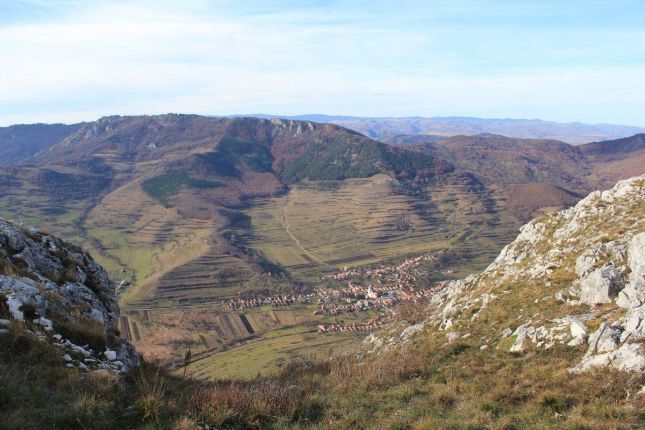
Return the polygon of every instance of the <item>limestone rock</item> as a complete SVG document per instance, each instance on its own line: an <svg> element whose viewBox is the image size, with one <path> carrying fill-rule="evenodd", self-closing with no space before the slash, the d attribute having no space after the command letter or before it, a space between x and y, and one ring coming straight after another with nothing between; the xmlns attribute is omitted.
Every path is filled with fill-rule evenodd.
<svg viewBox="0 0 645 430"><path fill-rule="evenodd" d="M623 343L627 341L640 341L645 340L645 305L630 310L625 316L618 321L623 330L620 337L620 342Z"/></svg>
<svg viewBox="0 0 645 430"><path fill-rule="evenodd" d="M645 304L645 288L634 288L633 284L629 283L624 289L620 291L616 300L616 304L621 307L627 309L635 308Z"/></svg>
<svg viewBox="0 0 645 430"><path fill-rule="evenodd" d="M521 228L517 238L503 249L495 260L482 273L449 283L429 299L423 334L436 335L443 330L449 342L460 338L458 330L481 334L481 338L473 340L479 345L490 345L494 339L514 337L510 351L521 353L528 349L545 350L557 344L581 347L588 344L587 351L575 371L582 371L601 365L627 371L645 371L642 346L645 341L645 217L641 209L645 206L645 175L618 182L611 190L593 192L573 207L533 220ZM387 334L397 342L406 328L402 327ZM593 333L587 328L601 317L603 322ZM394 343L383 336L379 342L388 347ZM497 306L513 306L513 309L489 309ZM483 321L481 316L493 317L491 321ZM522 289L514 298L514 288Z"/></svg>
<svg viewBox="0 0 645 430"><path fill-rule="evenodd" d="M589 348L585 356L586 357L590 356L595 353L611 351L615 350L618 346L620 342L620 330L610 326L604 321L597 330L589 337Z"/></svg>
<svg viewBox="0 0 645 430"><path fill-rule="evenodd" d="M578 277L583 277L590 273L594 266L595 266L596 262L595 258L587 255L580 255L576 260L575 268L575 272Z"/></svg>
<svg viewBox="0 0 645 430"><path fill-rule="evenodd" d="M447 337L448 342L453 342L461 338L461 333L457 331L451 331L446 334L446 339Z"/></svg>
<svg viewBox="0 0 645 430"><path fill-rule="evenodd" d="M616 350L597 355L593 355L585 358L575 367L569 370L573 373L578 373L598 367L612 367L620 371L633 372L641 372L645 371L645 356L642 351L641 344L625 344Z"/></svg>
<svg viewBox="0 0 645 430"><path fill-rule="evenodd" d="M105 336L112 344L111 361L120 361L122 366L113 366L113 370L126 370L139 365L139 356L134 348L125 340L115 336L115 328L119 315L119 311L114 284L109 278L106 271L87 254L68 242L33 229L23 229L0 218L0 259L4 267L10 267L6 274L0 273L0 300L3 300L12 318L19 321L29 320L32 324L34 335L44 341L50 342L65 351L73 352L88 358L100 353L64 339L60 333L55 333L58 324L86 324L88 319L98 320L103 326Z"/></svg>
<svg viewBox="0 0 645 430"><path fill-rule="evenodd" d="M645 289L645 232L643 232L634 236L629 243L628 252L628 262L631 272L629 277L629 281L633 289Z"/></svg>
<svg viewBox="0 0 645 430"><path fill-rule="evenodd" d="M610 303L614 297L616 297L620 291L624 287L624 283L621 274L614 265L606 265L601 268L595 270L580 281L580 302L591 305Z"/></svg>

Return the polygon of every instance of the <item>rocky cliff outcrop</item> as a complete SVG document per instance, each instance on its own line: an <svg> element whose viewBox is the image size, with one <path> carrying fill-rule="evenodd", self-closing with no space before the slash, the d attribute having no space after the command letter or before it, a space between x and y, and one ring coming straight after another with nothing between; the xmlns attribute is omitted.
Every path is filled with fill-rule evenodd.
<svg viewBox="0 0 645 430"><path fill-rule="evenodd" d="M67 366L89 370L124 372L140 364L139 357L133 346L119 336L116 326L119 318L119 310L114 285L103 268L94 261L88 253L68 242L35 229L22 228L0 218L0 335L14 329L25 329L44 342L48 342L60 349L61 359Z"/></svg>
<svg viewBox="0 0 645 430"><path fill-rule="evenodd" d="M504 248L497 258L483 273L449 283L447 287L432 298L425 321L409 328L391 328L389 332L365 339L365 351L372 351L393 347L410 339L410 329L418 336L445 336L446 344L465 338L477 339L480 349L494 348L522 354L530 350L547 350L561 345L580 350L580 357L570 365L570 372L581 372L597 367L610 367L625 371L645 372L645 236L645 175L618 182L611 190L593 192L574 207L535 220L522 227L516 240Z"/></svg>

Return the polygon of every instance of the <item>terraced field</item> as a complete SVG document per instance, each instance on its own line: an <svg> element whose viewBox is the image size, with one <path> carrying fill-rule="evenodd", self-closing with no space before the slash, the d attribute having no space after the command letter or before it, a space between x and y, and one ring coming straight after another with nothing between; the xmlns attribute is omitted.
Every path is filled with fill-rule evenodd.
<svg viewBox="0 0 645 430"><path fill-rule="evenodd" d="M374 315L365 312L339 317L322 317L314 315L314 306L295 305L281 308L266 307L240 312L232 312L217 304L208 304L167 308L129 309L120 317L119 328L123 336L131 340L148 359L161 361L172 368L179 369L186 351L190 349L194 361L190 368L191 375L205 379L229 376L250 377L271 370L293 357L302 357L339 351L349 346L354 346L365 337L365 333L336 333L321 335L316 332L319 324L366 320Z"/></svg>
<svg viewBox="0 0 645 430"><path fill-rule="evenodd" d="M259 201L247 212L251 219L254 238L250 245L267 259L287 269L297 278L310 281L331 270L346 266L356 266L410 254L419 254L442 248L451 248L457 255L469 257L469 264L458 268L460 272L469 272L487 264L490 260L515 233L514 226L517 222L505 210L505 201L492 199L492 193L473 188L473 184L453 178L445 182L429 185L420 191L423 195L412 195L400 192L398 183L385 175L378 175L372 178L361 180L347 180L336 184L337 189L329 190L310 184L294 187L286 196Z"/></svg>
<svg viewBox="0 0 645 430"><path fill-rule="evenodd" d="M190 376L201 379L250 378L270 372L294 359L301 358L326 357L347 351L355 351L357 346L365 336L365 333L331 333L322 335L314 332L305 332L297 329L272 332L270 337L250 340L224 352L208 356L203 359L199 359L190 365L188 372Z"/></svg>
<svg viewBox="0 0 645 430"><path fill-rule="evenodd" d="M88 238L96 242L96 247L100 249L106 266L116 279L130 280L135 285L120 297L124 303L148 302L153 299L158 281L168 272L174 268L199 258L210 250L209 240L214 224L213 220L202 220L184 217L175 209L164 207L141 191L138 181L134 181L108 194L88 213L83 223Z"/></svg>
<svg viewBox="0 0 645 430"><path fill-rule="evenodd" d="M76 226L84 207L88 206L90 199L86 196L79 196L74 199L65 199L38 184L38 169L27 168L13 169L9 184L0 187L0 216L34 226L47 226L48 230L67 239L82 243L82 236Z"/></svg>

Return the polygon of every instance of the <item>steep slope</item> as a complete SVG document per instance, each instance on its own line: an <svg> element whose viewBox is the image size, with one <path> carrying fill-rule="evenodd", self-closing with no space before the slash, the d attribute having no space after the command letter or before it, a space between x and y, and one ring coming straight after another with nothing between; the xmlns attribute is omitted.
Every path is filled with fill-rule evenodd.
<svg viewBox="0 0 645 430"><path fill-rule="evenodd" d="M516 218L522 221L526 221L542 213L563 208L575 203L597 185L588 179L592 166L578 148L556 140L518 139L495 135L486 134L474 136L458 136L425 142L418 136L410 136L410 143L404 147L420 151L433 157L447 160L452 164L475 175L487 184L494 184L498 189L498 193L506 199L508 207Z"/></svg>
<svg viewBox="0 0 645 430"><path fill-rule="evenodd" d="M70 125L60 124L31 124L27 125L15 125L7 127L0 127L0 166L10 166L22 163L29 162L34 155L41 151L46 150L53 145L59 142L79 129L83 124L74 124Z"/></svg>
<svg viewBox="0 0 645 430"><path fill-rule="evenodd" d="M119 337L116 328L119 317L119 310L114 284L103 269L86 253L79 248L63 240L33 229L22 229L0 218L0 307L2 327L0 334L9 334L15 321L17 328L21 322L31 328L31 335L43 342L51 344L60 350L59 357L70 368L78 367L84 370L97 369L120 372L125 372L139 365L139 358L132 345Z"/></svg>
<svg viewBox="0 0 645 430"><path fill-rule="evenodd" d="M445 336L450 343L468 333L482 349L495 348L518 352L549 350L559 345L565 345L577 351L587 348L586 354L580 354L568 363L572 372L580 372L599 366L645 373L645 351L641 345L645 338L645 279L645 175L618 182L611 190L593 192L572 208L539 218L524 226L516 240L505 247L494 262L481 274L452 282L431 300L429 317L412 330L408 328L402 333L427 330L431 336ZM376 337L369 340L381 346L397 341L396 336L385 342Z"/></svg>
<svg viewBox="0 0 645 430"><path fill-rule="evenodd" d="M645 162L645 134L638 134L638 135L616 140L595 142L580 146L581 153L589 159L594 166L594 173L600 183L607 186L617 179L622 175L638 175L642 173Z"/></svg>

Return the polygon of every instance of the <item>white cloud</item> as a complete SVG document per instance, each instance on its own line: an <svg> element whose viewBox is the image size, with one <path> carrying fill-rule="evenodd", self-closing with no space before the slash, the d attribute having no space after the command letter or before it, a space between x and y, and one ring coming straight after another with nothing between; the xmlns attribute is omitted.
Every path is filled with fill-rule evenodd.
<svg viewBox="0 0 645 430"><path fill-rule="evenodd" d="M562 120L632 122L643 123L642 110L625 108L638 105L645 95L644 66L588 66L510 67L470 64L460 48L469 43L468 35L454 44L445 42L452 33L445 23L430 21L412 26L406 21L375 14L373 10L329 8L283 8L272 13L270 2L263 13L236 11L234 2L198 0L186 2L163 1L125 2L63 2L67 7L54 19L31 22L20 21L0 27L0 123L90 120L105 114L159 113L168 111L219 114L262 112L292 114L315 112L362 115L460 115L534 117ZM52 8L49 1L39 6ZM564 46L558 55L568 52Z"/></svg>

